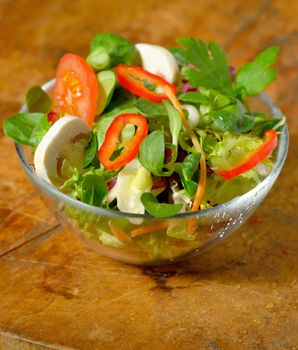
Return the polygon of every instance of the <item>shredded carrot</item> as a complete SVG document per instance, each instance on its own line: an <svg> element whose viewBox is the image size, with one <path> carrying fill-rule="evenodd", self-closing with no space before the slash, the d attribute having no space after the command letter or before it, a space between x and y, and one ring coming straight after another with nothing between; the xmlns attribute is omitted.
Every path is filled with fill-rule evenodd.
<svg viewBox="0 0 298 350"><path fill-rule="evenodd" d="M160 222L154 224L142 227L132 230L130 235L132 238L142 236L159 230L163 228L167 228L168 226L168 222Z"/></svg>
<svg viewBox="0 0 298 350"><path fill-rule="evenodd" d="M119 228L115 225L113 223L109 222L109 225L113 234L121 241L126 242L130 240L128 236Z"/></svg>
<svg viewBox="0 0 298 350"><path fill-rule="evenodd" d="M193 211L198 211L202 202L206 186L206 163L204 154L202 152L201 156L200 163L200 177L199 182L195 195L194 201L191 210Z"/></svg>
<svg viewBox="0 0 298 350"><path fill-rule="evenodd" d="M190 137L195 148L201 155L200 162L200 174L198 186L195 195L193 204L191 210L195 211L199 210L202 202L205 190L206 184L206 162L204 153L199 141L196 135L189 125L184 113L181 105L175 94L168 88L164 86L165 92L175 108L177 109L181 117L184 126L189 136Z"/></svg>

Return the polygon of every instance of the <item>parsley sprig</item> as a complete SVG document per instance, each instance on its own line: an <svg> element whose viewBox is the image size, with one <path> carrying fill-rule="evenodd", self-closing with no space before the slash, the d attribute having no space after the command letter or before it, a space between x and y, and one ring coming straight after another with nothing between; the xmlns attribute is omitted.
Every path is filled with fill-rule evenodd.
<svg viewBox="0 0 298 350"><path fill-rule="evenodd" d="M182 65L182 72L185 79L189 81L192 86L198 88L212 89L227 96L242 100L247 96L257 95L265 89L276 77L276 68L271 66L276 62L279 51L279 47L270 47L262 52L251 62L245 65L239 69L236 75L235 83L233 83L230 76L228 64L224 50L216 43L211 41L205 44L201 39L188 38L183 37L177 40L181 47L171 49L171 51Z"/></svg>
<svg viewBox="0 0 298 350"><path fill-rule="evenodd" d="M270 47L265 50L258 55L255 60L250 63L246 64L238 70L236 77L236 87L240 88L244 88L243 94L249 96L256 95L262 92L272 81L276 79L276 68L271 66L277 60L279 51L279 47Z"/></svg>
<svg viewBox="0 0 298 350"><path fill-rule="evenodd" d="M206 44L200 39L197 40L193 38L181 38L177 40L181 45L182 47L176 49L179 54L178 59L182 60L185 65L183 68L182 73L192 86L197 87L204 87L210 89L214 89L220 92L230 94L232 90L232 82L229 73L228 63L223 49L217 44L213 42Z"/></svg>

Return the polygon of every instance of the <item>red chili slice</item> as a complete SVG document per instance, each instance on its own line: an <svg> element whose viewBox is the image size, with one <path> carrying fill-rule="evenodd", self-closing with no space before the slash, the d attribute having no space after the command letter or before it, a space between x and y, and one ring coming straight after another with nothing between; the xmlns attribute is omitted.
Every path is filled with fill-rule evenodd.
<svg viewBox="0 0 298 350"><path fill-rule="evenodd" d="M100 163L107 169L111 170L115 170L121 168L135 158L138 152L140 144L145 137L147 136L148 132L148 126L146 118L140 115L136 114L121 114L115 118L108 129L106 133L105 139L100 149L98 154ZM134 136L130 139L125 142L121 153L116 159L112 160L111 159L112 156L117 149L117 146L119 142L121 131L126 124L134 124L137 128Z"/></svg>
<svg viewBox="0 0 298 350"><path fill-rule="evenodd" d="M264 143L260 146L253 152L247 156L243 162L235 168L227 170L222 169L214 168L213 169L217 174L226 179L231 179L255 167L259 163L269 156L271 152L275 149L278 143L277 135L275 130L267 130L264 134L265 138Z"/></svg>
<svg viewBox="0 0 298 350"><path fill-rule="evenodd" d="M134 94L138 96L149 100L155 102L160 102L164 99L169 99L164 89L166 86L172 90L175 95L176 91L176 87L157 75L152 74L145 70L140 67L136 66L123 65L119 64L116 68L116 72L117 78L120 84L125 88Z"/></svg>

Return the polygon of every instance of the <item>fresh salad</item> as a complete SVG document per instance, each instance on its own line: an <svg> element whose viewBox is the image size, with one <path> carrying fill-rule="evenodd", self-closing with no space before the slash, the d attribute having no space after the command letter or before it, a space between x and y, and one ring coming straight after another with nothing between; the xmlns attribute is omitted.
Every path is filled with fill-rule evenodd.
<svg viewBox="0 0 298 350"><path fill-rule="evenodd" d="M89 55L85 59L73 53L66 53L59 61L53 92L44 92L40 86L31 87L26 96L27 113L19 113L4 121L4 132L18 143L34 147L34 167L37 175L71 197L94 206L129 213L146 214L158 218L170 217L182 212L203 210L226 202L251 190L271 171L274 161L272 153L278 144L278 134L285 119L275 119L251 108L248 97L260 94L276 77L276 69L272 66L277 60L279 47L270 47L263 51L252 61L237 69L229 65L224 51L218 44L188 37L177 39L177 47L170 48L144 43L134 44L115 34L104 33L95 35L91 42Z"/></svg>

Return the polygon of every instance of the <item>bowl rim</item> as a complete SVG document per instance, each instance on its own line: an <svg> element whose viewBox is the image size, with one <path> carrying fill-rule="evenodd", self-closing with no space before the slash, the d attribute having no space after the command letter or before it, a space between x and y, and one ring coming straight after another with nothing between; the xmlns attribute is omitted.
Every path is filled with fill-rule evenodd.
<svg viewBox="0 0 298 350"><path fill-rule="evenodd" d="M60 191L55 187L51 185L37 175L25 158L22 145L15 142L15 146L17 154L22 165L28 176L32 179L33 183L37 183L43 190L58 199L71 205L79 208L92 214L123 218L138 218L156 221L189 218L197 218L213 216L217 212L221 210L228 210L236 207L258 192L272 181L272 184L279 174L285 161L288 152L289 136L287 122L285 122L279 138L276 161L273 168L268 176L264 179L254 188L242 195L222 204L218 204L217 206L194 212L189 212L179 213L173 216L164 218L153 217L147 214L137 214L112 210L93 206L75 199ZM267 105L270 109L273 116L280 119L284 116L278 107L270 97L263 93L262 92L259 96ZM47 91L53 87L56 79L53 79L42 85L42 90ZM23 113L27 111L25 103L20 109L20 113Z"/></svg>

